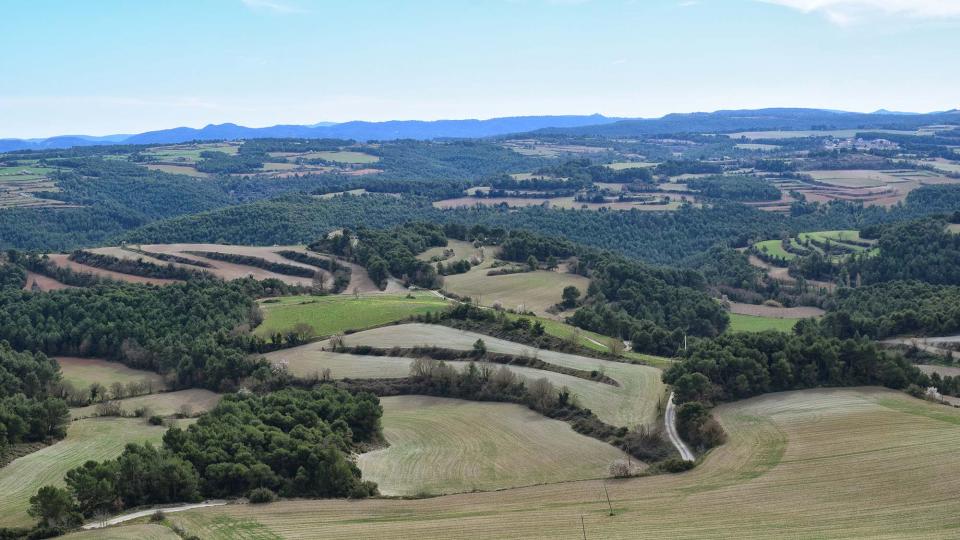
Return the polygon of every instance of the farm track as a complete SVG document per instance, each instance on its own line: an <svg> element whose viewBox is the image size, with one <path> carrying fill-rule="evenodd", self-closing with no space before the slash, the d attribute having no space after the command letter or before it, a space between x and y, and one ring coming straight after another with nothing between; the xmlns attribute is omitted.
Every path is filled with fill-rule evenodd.
<svg viewBox="0 0 960 540"><path fill-rule="evenodd" d="M684 442L677 431L676 422L676 407L674 401L674 393L671 391L666 407L664 418L665 428L671 443L677 450L684 461L694 461L695 457L693 453Z"/></svg>

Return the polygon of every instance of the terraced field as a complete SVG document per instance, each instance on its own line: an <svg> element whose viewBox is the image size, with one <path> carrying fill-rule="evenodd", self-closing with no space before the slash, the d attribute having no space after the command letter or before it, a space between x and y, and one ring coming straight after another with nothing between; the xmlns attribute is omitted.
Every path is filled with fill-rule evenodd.
<svg viewBox="0 0 960 540"><path fill-rule="evenodd" d="M601 419L612 424L630 426L642 423L650 423L655 421L657 402L664 393L657 369L645 366L633 366L647 370L626 381L623 387L617 387L555 372L517 366L510 366L511 371L529 381L545 378L557 388L566 387L581 405L590 409ZM332 378L401 378L409 375L411 359L385 356L365 356L330 352L326 341L311 344L266 354L266 358L276 365L284 365L294 376L309 377L322 375L324 369L330 369ZM583 364L588 370L604 367L603 360L591 364L595 359L584 359ZM467 364L466 360L446 362L457 369L463 369ZM492 365L491 369L497 369L500 365ZM617 378L608 371L607 375Z"/></svg>
<svg viewBox="0 0 960 540"><path fill-rule="evenodd" d="M568 386L583 406L592 409L603 421L620 426L631 426L650 423L656 420L658 402L662 396L664 389L658 369L649 366L617 362L536 349L521 344L438 325L404 324L378 328L344 337L347 345L366 345L389 348L395 346L405 348L423 345L432 345L461 350L470 350L477 339L483 339L488 351L516 355L527 355L555 365L589 371L598 370L617 381L621 386L614 386L550 372L512 367L518 374L534 378L545 377L559 386ZM291 349L288 357L291 365L296 361L307 362L303 357L321 358L308 353L302 353L300 360L294 360L297 349ZM322 343L312 344L313 350L329 345ZM409 370L405 370L398 376L405 376Z"/></svg>
<svg viewBox="0 0 960 540"><path fill-rule="evenodd" d="M108 386L115 382L125 383L149 381L155 389L161 389L164 385L163 377L156 373L130 368L120 363L95 358L55 357L60 365L64 380L79 388L85 388L96 382Z"/></svg>
<svg viewBox="0 0 960 540"><path fill-rule="evenodd" d="M264 322L254 330L255 335L268 337L278 332L282 333L291 330L298 324L309 324L313 329L312 336L327 337L339 332L359 330L406 319L414 315L420 315L444 310L449 305L445 299L429 293L418 293L409 295L371 295L358 298L343 295L325 296L294 296L271 299L260 303L264 316Z"/></svg>
<svg viewBox="0 0 960 540"><path fill-rule="evenodd" d="M794 254L789 252L784 249L781 240L764 240L766 241L757 242L754 246L759 250L772 256L784 259L788 261L793 260L797 256Z"/></svg>
<svg viewBox="0 0 960 540"><path fill-rule="evenodd" d="M109 459L120 455L127 443L151 441L158 444L167 428L162 426L151 426L143 419L119 418L81 419L70 423L66 438L52 445L15 460L0 470L0 527L31 526L35 520L26 514L30 498L43 485L63 485L63 475L69 470L79 466L88 460Z"/></svg>
<svg viewBox="0 0 960 540"><path fill-rule="evenodd" d="M377 482L382 493L388 495L442 494L497 489L554 482L606 477L611 461L628 458L623 452L607 444L574 432L566 422L549 419L523 406L505 403L481 403L452 399L421 396L382 397L384 432L390 447L360 455L358 462L365 478Z"/></svg>
<svg viewBox="0 0 960 540"><path fill-rule="evenodd" d="M492 493L473 493L417 500L291 501L262 506L236 505L184 512L170 517L192 533L207 539L248 538L406 538L417 539L464 537L483 539L522 538L582 538L581 519L588 538L669 538L673 539L848 538L942 538L954 535L960 503L960 455L955 450L960 441L960 411L920 401L894 391L866 388L804 391L768 395L719 407L716 413L729 435L728 443L710 453L698 468L688 473L605 482L616 515L609 517L602 482L588 481L530 487Z"/></svg>

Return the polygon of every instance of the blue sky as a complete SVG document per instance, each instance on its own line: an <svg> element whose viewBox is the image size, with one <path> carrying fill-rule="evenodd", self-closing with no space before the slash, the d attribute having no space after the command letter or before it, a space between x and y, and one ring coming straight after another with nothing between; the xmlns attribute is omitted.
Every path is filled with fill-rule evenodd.
<svg viewBox="0 0 960 540"><path fill-rule="evenodd" d="M36 137L64 134L127 133L185 125L198 128L209 123L233 122L251 126L353 120L480 118L511 115L600 113L618 116L659 116L665 113L774 106L804 106L866 111L878 109L928 111L960 107L960 0L458 0L428 1L188 0L142 1L4 0L0 12L0 137Z"/></svg>

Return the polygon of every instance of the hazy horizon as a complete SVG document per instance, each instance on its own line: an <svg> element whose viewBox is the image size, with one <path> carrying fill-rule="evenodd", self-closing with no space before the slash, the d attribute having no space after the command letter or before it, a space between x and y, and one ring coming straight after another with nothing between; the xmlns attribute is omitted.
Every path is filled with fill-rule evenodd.
<svg viewBox="0 0 960 540"><path fill-rule="evenodd" d="M528 0L387 2L379 0L338 4L300 0L221 0L151 4L108 0L92 3L41 0L7 6L0 22L0 73L0 138L39 138L70 134L98 136L227 123L254 127L325 122L486 118L517 116L602 114L606 116L656 118L670 113L775 107L797 107L870 112L880 109L917 112L947 110L959 107L960 74L948 68L960 43L960 2L942 0Z"/></svg>

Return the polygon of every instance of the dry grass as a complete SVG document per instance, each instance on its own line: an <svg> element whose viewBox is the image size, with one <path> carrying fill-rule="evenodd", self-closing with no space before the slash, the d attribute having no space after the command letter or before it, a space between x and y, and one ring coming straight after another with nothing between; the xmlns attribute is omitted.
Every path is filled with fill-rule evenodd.
<svg viewBox="0 0 960 540"><path fill-rule="evenodd" d="M482 305L490 306L498 304L507 309L516 309L520 311L531 311L543 316L548 308L560 302L563 289L568 286L576 286L584 295L589 285L589 279L580 275L554 271L540 271L494 276L488 276L486 267L477 267L466 273L444 277L444 289L461 296L468 296L477 300Z"/></svg>
<svg viewBox="0 0 960 540"><path fill-rule="evenodd" d="M230 523L244 524L253 533L244 538L410 538L420 540L431 538L581 538L581 515L588 538L637 538L641 530L643 537L680 539L853 538L944 538L954 536L960 504L960 457L955 450L960 441L960 413L952 409L923 402L895 392L871 388L808 391L776 394L722 406L716 412L731 438L727 444L710 453L699 467L690 473L606 482L615 514L609 517L602 484L597 481L557 484L489 493L466 494L420 500L292 501L263 506L237 505L186 512L175 516L193 533L212 540L238 537L222 532Z"/></svg>
<svg viewBox="0 0 960 540"><path fill-rule="evenodd" d="M501 403L483 403L424 396L399 396L380 399L384 408L383 425L389 447L361 455L357 461L365 479L376 481L384 495L442 494L514 487L564 481L606 477L611 461L628 458L623 452L607 444L574 432L566 422L549 419L520 405Z"/></svg>
<svg viewBox="0 0 960 540"><path fill-rule="evenodd" d="M175 533L168 527L156 524L139 524L137 525L128 525L85 531L74 532L61 537L62 540L179 540L180 536Z"/></svg>
<svg viewBox="0 0 960 540"><path fill-rule="evenodd" d="M205 178L209 177L209 174L198 171L191 165L152 164L143 164L147 169L155 170L171 174L178 174L201 178Z"/></svg>
<svg viewBox="0 0 960 540"><path fill-rule="evenodd" d="M118 400L122 409L126 414L131 414L139 408L146 407L151 415L170 416L179 412L184 405L189 406L190 414L194 415L209 411L219 403L221 395L205 389L189 389L172 392L157 393ZM71 413L74 418L92 417L96 415L96 404L85 407L71 409Z"/></svg>
<svg viewBox="0 0 960 540"><path fill-rule="evenodd" d="M121 363L93 358L55 357L60 365L64 380L72 384L77 388L85 388L96 382L108 387L111 383L118 382L125 384L132 382L150 381L155 389L159 389L164 386L163 377L159 374L148 371L129 368Z"/></svg>

